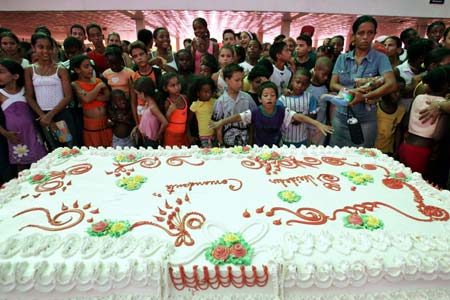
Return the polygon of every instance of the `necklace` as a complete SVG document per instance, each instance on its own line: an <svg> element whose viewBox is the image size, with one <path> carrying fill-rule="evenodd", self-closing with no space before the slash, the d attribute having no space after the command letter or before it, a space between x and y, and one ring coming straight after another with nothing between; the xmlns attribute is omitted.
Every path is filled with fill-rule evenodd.
<svg viewBox="0 0 450 300"><path fill-rule="evenodd" d="M49 76L49 75L53 69L54 65L53 63L51 64L45 68L42 66L38 64L37 66L38 66L39 75L44 76Z"/></svg>

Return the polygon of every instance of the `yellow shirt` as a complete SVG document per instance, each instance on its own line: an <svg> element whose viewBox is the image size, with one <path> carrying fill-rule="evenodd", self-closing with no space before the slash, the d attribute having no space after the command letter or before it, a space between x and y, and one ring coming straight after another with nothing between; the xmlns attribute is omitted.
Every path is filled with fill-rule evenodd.
<svg viewBox="0 0 450 300"><path fill-rule="evenodd" d="M406 110L403 105L398 105L397 109L394 113L389 114L383 111L380 106L380 103L378 103L377 116L377 120L378 124L377 129L377 136L375 144L375 147L384 153L394 153L394 140L396 128L401 122Z"/></svg>
<svg viewBox="0 0 450 300"><path fill-rule="evenodd" d="M197 122L198 122L199 134L200 137L206 136L210 136L214 135L214 129L209 128L209 122L212 116L214 104L216 99L212 98L208 101L200 101L198 100L192 103L189 109L196 114Z"/></svg>

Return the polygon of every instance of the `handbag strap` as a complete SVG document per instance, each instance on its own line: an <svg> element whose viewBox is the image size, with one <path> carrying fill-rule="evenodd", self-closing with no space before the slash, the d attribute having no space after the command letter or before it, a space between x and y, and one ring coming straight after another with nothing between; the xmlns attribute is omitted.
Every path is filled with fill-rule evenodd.
<svg viewBox="0 0 450 300"><path fill-rule="evenodd" d="M352 108L350 107L352 106L347 106L347 118L350 118L350 116L355 117L356 117L356 116Z"/></svg>

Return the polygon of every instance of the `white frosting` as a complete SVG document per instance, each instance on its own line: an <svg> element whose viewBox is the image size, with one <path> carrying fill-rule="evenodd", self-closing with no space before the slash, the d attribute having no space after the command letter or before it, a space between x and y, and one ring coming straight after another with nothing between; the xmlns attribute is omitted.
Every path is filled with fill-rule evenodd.
<svg viewBox="0 0 450 300"><path fill-rule="evenodd" d="M233 153L233 149L223 149L221 154L206 154L199 148L149 149L82 148L81 155L60 159L61 149L54 151L0 189L0 291L4 299L35 298L32 293L67 293L55 299L232 299L343 299L404 299L449 299L450 291L444 287L450 283L450 221L424 222L428 218L418 210L413 191L405 186L400 189L389 189L381 182L385 177L384 167L392 173L402 172L411 179L407 183L417 189L425 205L438 207L450 213L450 192L438 190L424 182L419 173L413 173L401 164L375 150L376 158L357 153L355 148L304 147L300 149L255 147L248 154ZM254 250L252 263L262 275L262 266L268 266L269 280L264 288L224 288L202 291L186 288L181 291L175 290L168 271L172 266L174 277L181 276L178 266L183 265L186 276L193 276L193 266L207 266L212 275L215 267L205 258L205 250L226 232L240 233ZM374 201L385 203L402 212L380 205L365 213L383 220L385 228L372 231L345 228L342 219L347 213L336 213L336 220L327 220L321 225L310 225L295 222L311 223L312 211L296 211L300 208L314 208L330 218L336 209ZM148 222L119 237L91 237L86 232L90 225L105 219L115 221ZM61 174L54 180L59 187L53 194L48 191L38 192L28 179L35 174ZM186 222L185 244L175 245L182 240L178 232L167 225L167 217L175 208L179 209L180 220L189 213L193 223ZM127 173L131 176L140 175L148 178L139 190L127 191L114 184ZM273 151L288 159L280 165L272 164L269 170L253 158ZM354 171L372 176L374 182L357 186L340 173ZM147 160L125 166L120 170L113 159L118 154L132 154ZM295 191L302 199L296 203L287 203L278 198L277 193L284 190ZM339 192L328 188L321 174L338 176ZM346 165L336 166L329 164L323 157L345 158ZM65 222L76 225L60 231L51 231L25 226L36 225L57 229L65 226ZM89 164L93 167L82 174L73 171L73 165ZM411 289L422 282L435 282L433 289ZM399 289L384 289L383 282L394 282L406 287ZM136 289L154 287L155 295L142 295ZM232 273L237 277L241 272L238 266L232 266ZM317 288L328 293L321 295L308 292ZM226 276L228 264L220 267L222 275ZM265 215L273 208L284 208L275 211L273 216ZM252 277L252 266L247 266L244 271ZM73 212L56 215L64 211L63 207ZM205 221L199 230L194 226ZM372 171L371 164L380 166ZM108 297L98 293L112 293ZM41 208L33 211L25 211L32 208ZM205 275L198 271L199 278Z"/></svg>

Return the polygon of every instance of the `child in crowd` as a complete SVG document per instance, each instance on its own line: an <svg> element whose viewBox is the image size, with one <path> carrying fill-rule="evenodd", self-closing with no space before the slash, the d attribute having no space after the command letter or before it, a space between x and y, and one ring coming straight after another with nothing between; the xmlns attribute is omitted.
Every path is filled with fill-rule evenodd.
<svg viewBox="0 0 450 300"><path fill-rule="evenodd" d="M130 54L132 58L138 69L132 77L134 81L141 77L146 77L150 78L153 82L155 87L159 85L161 80L162 73L160 68L153 66L149 65L149 56L147 52L146 47L144 43L140 41L137 41L130 44L129 49ZM136 124L139 124L140 120L141 120L144 108L146 106L146 102L142 99L132 94L131 101L131 108L133 113L133 117Z"/></svg>
<svg viewBox="0 0 450 300"><path fill-rule="evenodd" d="M189 50L183 49L178 51L175 55L175 60L177 64L178 69L178 73L181 85L181 94L187 94L189 89L190 84L194 78L194 62L191 54Z"/></svg>
<svg viewBox="0 0 450 300"><path fill-rule="evenodd" d="M108 46L105 51L105 55L110 68L103 72L103 76L107 81L112 90L119 89L123 91L129 100L130 95L130 91L132 91L131 80L134 74L134 71L124 66L124 62L122 56L122 51L120 47L116 46Z"/></svg>
<svg viewBox="0 0 450 300"><path fill-rule="evenodd" d="M139 133L142 137L142 146L156 149L160 145L165 130L168 125L167 120L161 112L155 100L155 86L152 80L149 77L143 76L134 81L134 89L139 98L144 100L145 104L142 115L142 119L138 126Z"/></svg>
<svg viewBox="0 0 450 300"><path fill-rule="evenodd" d="M285 42L278 42L273 44L269 51L271 57L274 62L273 67L273 72L269 80L276 84L278 88L278 94L281 95L288 86L292 75L292 71L285 65L291 58L291 54L288 49L288 47Z"/></svg>
<svg viewBox="0 0 450 300"><path fill-rule="evenodd" d="M329 103L320 97L329 92L328 87L328 83L330 76L332 68L332 62L330 58L324 56L317 59L314 67L314 71L312 75L310 85L305 91L311 93L314 98L317 99L318 107L317 112L317 116L316 120L324 124L331 124L331 107L327 104ZM309 128L309 140L311 144L316 145L325 145L325 136L324 136L314 128Z"/></svg>
<svg viewBox="0 0 450 300"><path fill-rule="evenodd" d="M195 75L200 73L201 60L202 56L209 53L208 50L208 46L209 42L210 41L205 38L202 37L198 38L198 37L193 40L194 46L190 48L192 52L192 56L194 59L194 71Z"/></svg>
<svg viewBox="0 0 450 300"><path fill-rule="evenodd" d="M240 122L244 124L252 124L254 128L253 135L255 145L261 146L265 145L270 146L279 145L281 138L281 134L282 128L287 128L292 121L300 123L306 123L317 127L323 134L332 133L332 127L320 123L302 114L280 106L276 105L278 94L278 88L273 82L266 82L261 84L258 90L258 96L262 105L256 108L250 109L218 121L217 122L211 121L210 126L213 128L219 128L229 123Z"/></svg>
<svg viewBox="0 0 450 300"><path fill-rule="evenodd" d="M402 90L405 86L405 82L403 78L398 75L396 76L397 84L397 89L396 91L382 97L382 101L377 103L378 108L377 111L377 137L375 143L375 147L384 153L392 156L397 157L398 152L401 139L403 133L400 126L403 122L403 120L406 110L404 106L398 104L399 98L400 100Z"/></svg>
<svg viewBox="0 0 450 300"><path fill-rule="evenodd" d="M205 77L201 77L196 79L194 83L192 84L190 93L198 99L191 104L190 109L195 115L197 120L199 132L200 146L203 147L212 147L215 145L215 141L214 130L210 128L208 124L211 119L213 111L215 100L212 96L214 95L215 86L213 81L209 78Z"/></svg>
<svg viewBox="0 0 450 300"><path fill-rule="evenodd" d="M305 69L297 70L294 75L290 85L290 96L282 95L279 100L282 102L285 107L295 112L310 116L315 118L317 113L317 100L312 94L306 91L310 83L311 75L309 71ZM300 147L302 145L307 145L308 137L308 129L306 124L302 122L294 122L289 124L283 136L283 144L288 146L293 145L296 147Z"/></svg>
<svg viewBox="0 0 450 300"><path fill-rule="evenodd" d="M101 74L110 67L106 59L105 54L105 47L103 43L104 37L101 27L98 24L93 23L86 25L86 32L88 36L88 40L91 42L94 47L94 50L88 52L87 55L89 57L94 61L97 68L100 74Z"/></svg>
<svg viewBox="0 0 450 300"><path fill-rule="evenodd" d="M20 64L24 69L28 67L30 64L28 60L24 58L21 57L19 50L19 42L20 44L18 37L13 33L9 31L7 31L0 34L0 45L1 49L5 55L5 57L14 60Z"/></svg>
<svg viewBox="0 0 450 300"><path fill-rule="evenodd" d="M251 71L258 61L260 57L262 49L262 45L261 44L257 39L252 39L249 43L247 50L246 57L244 62L240 63L240 65L244 70L244 74L247 76L249 73Z"/></svg>
<svg viewBox="0 0 450 300"><path fill-rule="evenodd" d="M0 103L5 119L5 129L0 125L0 134L6 138L8 142L9 162L13 165L17 165L17 170L20 171L26 168L30 165L46 155L46 151L35 127L34 118L25 98L24 86L25 82L24 77L24 71L20 64L15 61L7 59L0 59L0 86L3 86L0 90Z"/></svg>
<svg viewBox="0 0 450 300"><path fill-rule="evenodd" d="M120 47L122 50L122 56L124 63L126 67L131 68L132 66L132 61L129 56L128 53L123 51L122 44L120 37L120 35L116 32L112 32L108 34L107 41L107 46L112 46L114 45Z"/></svg>
<svg viewBox="0 0 450 300"><path fill-rule="evenodd" d="M315 65L315 60L309 56L312 46L312 41L310 36L304 34L297 37L297 41L295 50L297 55L295 59L295 64L296 70L305 69L309 71L313 69Z"/></svg>
<svg viewBox="0 0 450 300"><path fill-rule="evenodd" d="M218 61L220 66L220 70L212 75L211 79L212 78L218 90L219 94L223 94L226 88L227 88L226 83L225 79L224 81L223 69L234 61L234 52L232 47L230 46L224 46L220 49L219 54L219 56Z"/></svg>
<svg viewBox="0 0 450 300"><path fill-rule="evenodd" d="M247 92L252 98L257 106L258 106L262 103L259 102L258 94L257 92L259 87L262 83L266 82L270 76L265 68L261 65L256 65L250 72L247 77L248 80L250 85L250 89Z"/></svg>
<svg viewBox="0 0 450 300"><path fill-rule="evenodd" d="M154 30L153 35L154 40L157 49L152 52L153 61L164 71L169 72L176 72L178 71L173 52L172 51L169 31L163 27L159 27Z"/></svg>
<svg viewBox="0 0 450 300"><path fill-rule="evenodd" d="M107 119L107 103L110 99L110 91L103 81L98 78L93 78L93 69L90 62L90 58L84 55L78 55L70 59L71 68L76 74L78 80L72 81L72 86L78 99L80 100L83 110L83 141L85 146L100 147L98 146L109 147L112 145L112 130L109 128Z"/></svg>
<svg viewBox="0 0 450 300"><path fill-rule="evenodd" d="M251 96L246 93L241 91L242 86L242 82L244 75L243 68L236 64L233 63L226 66L223 70L223 76L228 87L216 102L213 111L213 119L217 121L221 119L227 118L235 114L243 112L249 109L251 110L257 107ZM249 144L249 125L236 122L222 128L218 128L217 133L218 144L228 146L241 146Z"/></svg>
<svg viewBox="0 0 450 300"><path fill-rule="evenodd" d="M165 115L169 123L165 131L164 138L164 146L189 146L187 129L188 129L187 123L188 117L188 103L184 95L181 94L181 86L177 73L168 72L162 75L162 85L161 89L162 93L161 100L165 100Z"/></svg>
<svg viewBox="0 0 450 300"><path fill-rule="evenodd" d="M408 129L408 134L404 142L400 145L399 154L399 158L402 163L411 168L412 171L418 172L425 174L428 167L429 158L431 153L434 140L438 140L442 137L442 132L445 126L443 116L440 117L438 122L434 123L431 120L424 122L420 119L420 111L427 107L429 102L444 102L446 94L448 93L450 78L450 71L448 66L438 66L432 70L423 78L423 82L429 85L430 90L429 94L422 94L417 96L412 103Z"/></svg>
<svg viewBox="0 0 450 300"><path fill-rule="evenodd" d="M51 151L63 145L69 147L73 145L73 140L63 142L56 137L54 133L56 129L55 121L64 121L70 133L74 133L76 131L72 115L68 109L66 108L72 99L72 92L68 70L53 61L52 56L54 44L52 38L43 33L34 33L31 40L34 52L37 60L35 64L25 70L25 76L26 96L28 103L32 109L38 116L38 120L42 128L48 148L47 150Z"/></svg>
<svg viewBox="0 0 450 300"><path fill-rule="evenodd" d="M133 147L134 145L133 141L130 135L135 125L131 109L130 104L123 90L116 89L111 91L111 104L108 113L112 128L113 133L112 144L113 147Z"/></svg>

